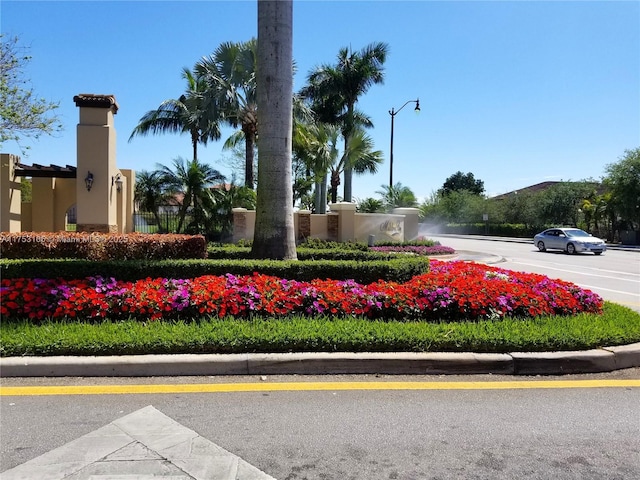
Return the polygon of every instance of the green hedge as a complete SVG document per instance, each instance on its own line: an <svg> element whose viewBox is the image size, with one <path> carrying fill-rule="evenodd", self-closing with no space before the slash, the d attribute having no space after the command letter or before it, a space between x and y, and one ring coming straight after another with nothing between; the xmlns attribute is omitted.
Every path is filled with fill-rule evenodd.
<svg viewBox="0 0 640 480"><path fill-rule="evenodd" d="M531 238L536 234L549 227L543 226L529 226L522 224L515 224L469 223L459 224L451 223L444 226L442 233L449 234L474 235L485 235L524 238Z"/></svg>
<svg viewBox="0 0 640 480"><path fill-rule="evenodd" d="M122 280L136 280L149 277L184 278L192 278L204 275L223 275L228 273L236 275L250 275L256 272L283 278L308 281L318 278L343 279L352 279L360 283L371 283L380 280L403 282L410 280L414 276L427 272L429 268L429 261L427 257L402 255L388 259L367 261L355 260L319 260L297 261L255 260L160 260L156 261L144 260L114 261L64 260L38 260L32 259L14 260L0 259L0 278L54 278L59 277L69 279L93 276L113 277Z"/></svg>
<svg viewBox="0 0 640 480"><path fill-rule="evenodd" d="M297 254L298 260L355 260L359 261L388 260L396 258L396 255L390 253L378 252L371 250L368 247L364 250L349 248L328 248L324 249L308 248L304 246L297 247ZM250 259L250 248L238 246L226 246L222 247L214 246L207 247L207 259L223 259L246 260Z"/></svg>
<svg viewBox="0 0 640 480"><path fill-rule="evenodd" d="M0 238L0 257L6 259L36 258L41 259L62 259L69 258L99 261L110 260L147 259L206 258L206 239L200 235L156 234L142 234L138 233L120 234L61 232L22 232L20 233L1 233Z"/></svg>

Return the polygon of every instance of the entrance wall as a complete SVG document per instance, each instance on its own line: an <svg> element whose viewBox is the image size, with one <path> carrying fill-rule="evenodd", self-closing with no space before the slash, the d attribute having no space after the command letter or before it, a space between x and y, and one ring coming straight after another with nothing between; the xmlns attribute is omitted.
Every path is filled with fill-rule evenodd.
<svg viewBox="0 0 640 480"><path fill-rule="evenodd" d="M395 242L400 243L406 241L415 240L418 236L419 210L415 208L396 209L392 214L377 214L355 213L356 205L352 203L344 202L338 204L331 204L329 214L312 214L308 211L299 211L294 213L295 236L298 241L308 238L314 238L331 241L345 242L354 241L367 243L372 235L375 241ZM243 208L235 208L233 212L234 225L233 242L242 240L252 241L255 227L255 211L250 211Z"/></svg>

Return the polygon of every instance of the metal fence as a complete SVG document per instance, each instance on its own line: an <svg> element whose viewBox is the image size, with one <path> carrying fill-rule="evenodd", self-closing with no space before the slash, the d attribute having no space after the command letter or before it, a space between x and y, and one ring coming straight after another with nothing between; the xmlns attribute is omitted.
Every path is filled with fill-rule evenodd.
<svg viewBox="0 0 640 480"><path fill-rule="evenodd" d="M177 230L179 222L179 213L174 210L169 210L160 208L157 216L153 212L137 211L133 213L133 231L141 233L178 233ZM182 230L192 221L191 215L187 214L183 222Z"/></svg>

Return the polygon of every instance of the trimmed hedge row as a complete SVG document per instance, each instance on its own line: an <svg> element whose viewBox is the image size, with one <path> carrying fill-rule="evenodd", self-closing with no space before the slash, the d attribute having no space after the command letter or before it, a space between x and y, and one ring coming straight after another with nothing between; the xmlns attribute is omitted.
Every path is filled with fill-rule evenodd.
<svg viewBox="0 0 640 480"><path fill-rule="evenodd" d="M64 258L83 259L98 261L110 260L147 259L169 259L206 258L206 239L200 235L160 234L142 234L138 233L118 234L63 232L50 233L45 232L23 232L19 233L1 233L0 238L0 257L7 259L34 258L43 259L60 259Z"/></svg>
<svg viewBox="0 0 640 480"><path fill-rule="evenodd" d="M146 260L108 261L73 260L0 259L0 278L56 278L75 279L93 276L112 277L122 280L132 281L147 278L193 278L205 275L251 275L255 272L293 280L308 281L315 279L330 279L343 280L352 279L359 283L367 284L381 280L405 282L417 275L429 272L429 258L421 256L404 255L382 260L359 261L355 260L274 261L270 260L162 260L150 261Z"/></svg>
<svg viewBox="0 0 640 480"><path fill-rule="evenodd" d="M531 238L536 234L549 226L529 226L522 224L495 224L491 223L487 224L478 222L479 223L467 223L461 224L451 223L447 224L441 228L441 233L450 234L477 235L487 235L522 238Z"/></svg>
<svg viewBox="0 0 640 480"><path fill-rule="evenodd" d="M304 261L313 260L355 260L362 261L387 260L398 257L391 253L372 251L367 246L366 250L335 248L308 248L300 245L297 249L297 254L298 260ZM234 245L221 247L209 246L207 249L207 259L250 259L250 255L251 249L247 247L235 246Z"/></svg>

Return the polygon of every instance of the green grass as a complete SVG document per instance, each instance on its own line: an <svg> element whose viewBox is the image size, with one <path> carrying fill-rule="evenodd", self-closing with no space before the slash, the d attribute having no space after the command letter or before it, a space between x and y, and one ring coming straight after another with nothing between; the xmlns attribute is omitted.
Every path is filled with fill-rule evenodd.
<svg viewBox="0 0 640 480"><path fill-rule="evenodd" d="M185 321L131 321L93 323L73 321L48 321L36 326L30 321L3 321L0 325L0 356L98 355L180 353L219 353L345 351L358 352L408 351L415 352L461 351L492 352L577 350L640 342L640 314L623 306L606 302L603 315L587 314L565 317L552 316L533 319L443 323L369 321L365 319L332 319L328 317L272 319L260 318L245 320L208 318L197 322Z"/></svg>

